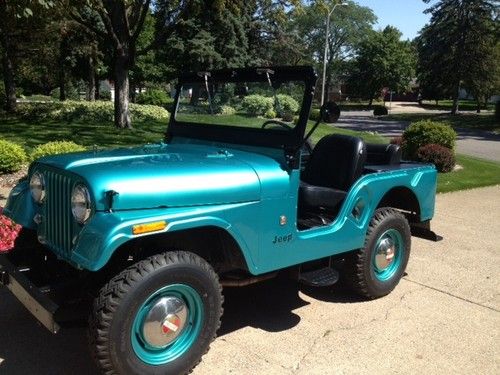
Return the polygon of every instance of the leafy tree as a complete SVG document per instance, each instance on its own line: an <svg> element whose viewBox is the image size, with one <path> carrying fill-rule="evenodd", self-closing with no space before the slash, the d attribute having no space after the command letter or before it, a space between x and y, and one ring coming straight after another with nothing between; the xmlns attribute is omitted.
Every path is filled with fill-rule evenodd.
<svg viewBox="0 0 500 375"><path fill-rule="evenodd" d="M22 48L28 46L35 36L27 31L33 30L35 25L40 21L41 17L34 17L34 12L41 13L52 7L53 2L49 0L39 0L35 1L29 0L0 0L0 45L2 65L2 72L6 95L6 110L13 113L16 109L16 82L15 78L17 65L19 60L18 57L23 53Z"/></svg>
<svg viewBox="0 0 500 375"><path fill-rule="evenodd" d="M362 42L371 31L373 25L376 21L376 17L371 9L359 5L353 1L348 1L346 6L337 6L331 15L330 20L329 36L327 42L327 62L325 91L327 92L334 76L339 76L345 67L345 62L354 57L355 53ZM316 64L318 72L323 70L323 57L325 45L325 23L329 12L337 2L333 0L317 0L303 8L303 12L298 12L297 16L292 22L295 33L302 38L301 45L305 47L304 54L310 59L303 62Z"/></svg>
<svg viewBox="0 0 500 375"><path fill-rule="evenodd" d="M110 46L111 52L111 69L114 79L115 92L114 119L115 126L119 128L131 128L131 123L129 111L129 93L130 89L129 70L135 66L137 56L145 54L159 44L169 34L187 5L188 0L139 0L135 1L125 0L63 0L72 18L93 32ZM151 9L155 17L155 35L150 44L141 50L137 50L138 39Z"/></svg>
<svg viewBox="0 0 500 375"><path fill-rule="evenodd" d="M171 73L181 70L207 70L232 66L236 67L248 65L252 60L249 44L249 38L252 31L250 26L249 5L243 1L223 1L211 2L195 1L191 3L183 17L166 43L161 53L165 61L173 68Z"/></svg>
<svg viewBox="0 0 500 375"><path fill-rule="evenodd" d="M499 61L494 56L495 46L498 42L498 2L493 0L439 0L425 11L431 15L430 23L423 28L417 42L419 58L418 76L425 93L437 96L451 96L453 100L452 114L456 113L458 109L458 99L460 88L466 88L478 98L485 95L491 88L498 74L497 66ZM431 0L423 0L428 4Z"/></svg>
<svg viewBox="0 0 500 375"><path fill-rule="evenodd" d="M382 88L387 87L393 90L405 90L414 76L416 59L415 52L409 41L400 41L401 33L394 27L388 26L382 31L372 31L365 40L361 42L356 58L352 61L350 76L348 82L350 89L356 94L364 98L369 99L371 105L374 98Z"/></svg>

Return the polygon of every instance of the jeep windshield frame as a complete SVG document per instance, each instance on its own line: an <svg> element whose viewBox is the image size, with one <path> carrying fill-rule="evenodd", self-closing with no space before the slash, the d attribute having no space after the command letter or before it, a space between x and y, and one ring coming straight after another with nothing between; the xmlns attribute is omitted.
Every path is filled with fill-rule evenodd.
<svg viewBox="0 0 500 375"><path fill-rule="evenodd" d="M173 114L172 112L166 134L167 143L176 137L197 139L220 143L239 144L284 149L288 151L297 151L302 144L305 131L313 98L317 75L311 66L280 66L278 67L262 67L227 69L210 71L185 73L180 76L176 88ZM195 83L202 87L206 86L206 79L211 82L238 83L256 82L269 83L269 77L274 82L298 82L303 83L303 95L297 122L291 129L268 129L245 127L231 124L225 125L200 123L188 121L181 121L177 118L183 86ZM262 119L263 123L268 119Z"/></svg>

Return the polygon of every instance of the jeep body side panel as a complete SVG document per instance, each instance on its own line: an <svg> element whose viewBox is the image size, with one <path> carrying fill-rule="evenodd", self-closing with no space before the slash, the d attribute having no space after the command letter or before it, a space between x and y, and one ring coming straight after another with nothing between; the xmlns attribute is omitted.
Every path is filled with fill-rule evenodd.
<svg viewBox="0 0 500 375"><path fill-rule="evenodd" d="M432 218L434 207L434 194L436 186L436 172L433 167L424 166L420 167L364 175L351 189L335 221L329 225L299 231L296 226L297 212L297 197L299 172L295 170L289 174L284 171L281 177L289 181L288 190L282 197L271 196L261 201L223 205L180 208L128 211L109 213L98 213L82 231L72 257L71 261L89 270L97 270L104 266L117 248L126 242L137 237L132 234L132 227L137 224L165 220L168 224L165 232L208 226L215 226L226 230L239 245L250 272L256 275L276 270L304 262L353 250L362 247L370 219L386 192L395 187L405 187L411 190L419 200L422 221ZM286 216L286 224L279 223L282 216ZM360 214L352 213L357 206ZM283 187L287 184L277 183ZM274 176L275 182L280 179Z"/></svg>
<svg viewBox="0 0 500 375"><path fill-rule="evenodd" d="M262 202L260 219L261 237L258 273L264 273L316 259L342 253L362 247L364 243L369 223L372 216L385 194L393 188L406 187L414 193L419 203L421 221L432 219L434 212L434 203L436 187L436 171L433 166L421 166L365 175L355 183L349 192L335 220L329 225L321 226L301 231L297 229L295 211L291 211L292 202L285 203L284 200L271 200ZM279 225L279 216L286 211L289 215L286 226Z"/></svg>

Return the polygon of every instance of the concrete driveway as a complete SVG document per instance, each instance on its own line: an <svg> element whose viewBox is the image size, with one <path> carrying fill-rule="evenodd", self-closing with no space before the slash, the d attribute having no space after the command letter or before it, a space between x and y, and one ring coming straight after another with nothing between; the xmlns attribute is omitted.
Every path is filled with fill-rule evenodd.
<svg viewBox="0 0 500 375"><path fill-rule="evenodd" d="M341 288L314 289L301 287L287 280L277 280L239 289L227 290L222 328L210 351L193 373L197 375L212 374L419 374L498 374L500 370L500 251L498 243L500 228L500 186L438 195L433 228L446 239L435 243L414 238L407 274L391 295L374 301L360 300ZM79 375L96 373L87 349L84 327L67 328L54 337L36 323L23 308L4 290L0 290L0 374L68 374Z"/></svg>
<svg viewBox="0 0 500 375"><path fill-rule="evenodd" d="M485 131L480 131L462 128L463 129L455 129L457 132L457 140L456 145L458 153L472 156L484 159L500 162L500 135ZM376 132L383 136L390 138L400 136L410 123L406 121L387 121L378 119L372 115L372 111L350 111L348 112L343 112L338 122L333 125L339 127L359 131L365 131ZM432 111L420 109L425 113L446 113L441 111ZM402 113L404 112L392 111L390 113ZM406 108L404 113L409 112Z"/></svg>

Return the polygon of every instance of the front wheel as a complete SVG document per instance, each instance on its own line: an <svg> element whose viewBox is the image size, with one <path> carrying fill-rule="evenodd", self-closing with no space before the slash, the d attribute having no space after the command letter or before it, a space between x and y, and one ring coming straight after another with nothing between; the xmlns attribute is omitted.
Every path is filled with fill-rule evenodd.
<svg viewBox="0 0 500 375"><path fill-rule="evenodd" d="M364 247L350 254L346 259L345 266L346 280L358 294L370 299L374 299L389 294L399 282L404 273L409 259L411 243L410 227L405 217L398 211L391 208L381 208L376 211L369 225Z"/></svg>
<svg viewBox="0 0 500 375"><path fill-rule="evenodd" d="M195 254L184 252L168 252L163 254L156 255L137 263L123 271L102 288L95 302L90 321L90 342L99 367L105 374L186 374L200 361L202 356L208 349L220 325L220 318L222 314L222 290L217 276L209 264Z"/></svg>

